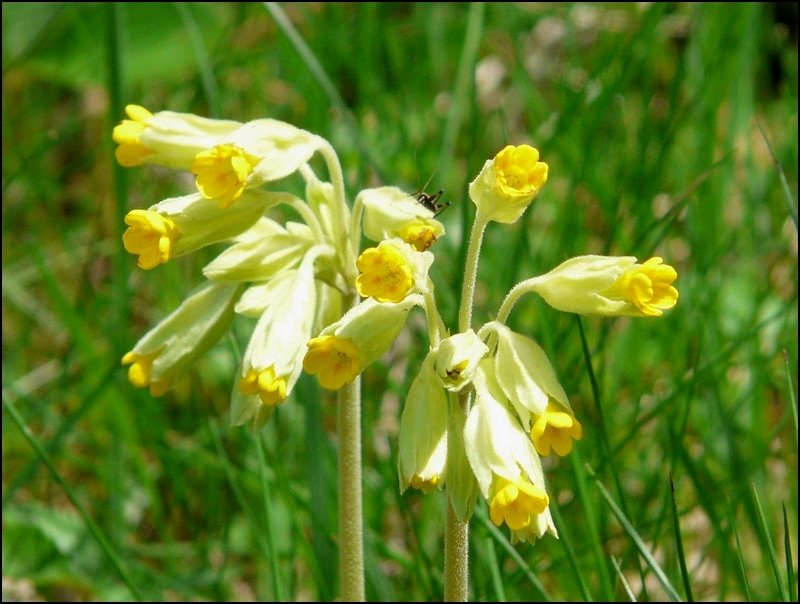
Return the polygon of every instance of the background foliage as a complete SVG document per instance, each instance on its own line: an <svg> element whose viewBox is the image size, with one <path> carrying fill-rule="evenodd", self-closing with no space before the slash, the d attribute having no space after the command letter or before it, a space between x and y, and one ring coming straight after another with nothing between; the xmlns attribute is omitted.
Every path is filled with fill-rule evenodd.
<svg viewBox="0 0 800 604"><path fill-rule="evenodd" d="M118 359L193 287L216 250L206 250L144 273L121 247L124 213L186 191L192 182L158 169L123 170L114 165L110 131L128 103L243 121L270 115L329 138L343 161L349 194L380 183L445 192L447 237L436 244L433 274L446 318L454 325L464 242L472 211L465 189L484 161L508 143L532 143L550 166L550 182L519 224L490 226L480 265L476 322L490 319L510 286L579 253L661 256L678 269L679 305L660 320L576 320L529 296L511 314L511 327L538 340L550 355L586 433L569 458L547 459L546 472L560 538L513 548L479 508L471 530L472 600L754 600L797 599L797 3L288 3L3 3L3 274L3 599L329 600L337 596L334 408L312 380L305 379L260 435L226 425L235 362L250 327L244 320L161 400L130 386ZM365 372L363 409L367 590L369 599L437 600L442 595L443 496L398 492L396 438L403 397L427 343L419 316L383 360Z"/></svg>

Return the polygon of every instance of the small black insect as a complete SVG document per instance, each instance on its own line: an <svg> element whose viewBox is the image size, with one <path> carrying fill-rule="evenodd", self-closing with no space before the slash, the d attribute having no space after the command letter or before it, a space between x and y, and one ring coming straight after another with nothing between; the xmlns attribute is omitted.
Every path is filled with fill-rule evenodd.
<svg viewBox="0 0 800 604"><path fill-rule="evenodd" d="M450 201L439 203L440 198L443 194L443 190L440 190L436 193L431 195L423 191L419 191L413 195L421 205L422 205L427 209L434 212L434 217L437 216L450 206Z"/></svg>

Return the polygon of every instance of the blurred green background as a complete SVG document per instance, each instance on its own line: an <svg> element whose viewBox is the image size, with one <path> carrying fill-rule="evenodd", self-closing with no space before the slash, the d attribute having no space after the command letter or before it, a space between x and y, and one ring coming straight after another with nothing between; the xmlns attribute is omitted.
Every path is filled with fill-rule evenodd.
<svg viewBox="0 0 800 604"><path fill-rule="evenodd" d="M484 162L507 144L533 143L550 167L550 181L520 222L488 228L478 276L476 323L490 319L510 287L577 254L659 255L678 269L679 304L658 320L575 318L528 296L515 309L509 324L546 348L585 432L569 457L544 461L559 538L515 547L487 521L482 502L471 525L471 600L797 600L797 3L23 3L3 3L3 276L3 600L329 600L337 597L335 404L307 377L260 434L227 426L227 408L236 360L253 324L243 320L160 400L129 385L119 358L201 280L201 269L221 248L207 249L144 273L121 246L125 212L192 190L188 176L149 167L125 171L114 164L110 133L127 103L241 121L273 116L328 138L342 159L350 200L361 188L383 184L445 192L447 237L436 243L433 276L446 321L455 324L465 237L473 211L465 190ZM442 597L443 494L399 493L396 469L397 431L403 398L427 345L421 315L413 318L391 351L364 374L363 425L367 595L372 600L436 600Z"/></svg>

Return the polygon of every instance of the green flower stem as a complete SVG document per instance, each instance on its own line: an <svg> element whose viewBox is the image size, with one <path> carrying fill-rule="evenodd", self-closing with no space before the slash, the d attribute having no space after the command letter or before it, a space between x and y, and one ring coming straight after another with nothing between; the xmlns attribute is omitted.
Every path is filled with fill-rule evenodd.
<svg viewBox="0 0 800 604"><path fill-rule="evenodd" d="M509 292L501 305L497 315L496 320L501 323L505 323L512 309L519 299L526 293L533 291L533 287L538 279L538 277L534 277L523 281L514 286Z"/></svg>
<svg viewBox="0 0 800 604"><path fill-rule="evenodd" d="M428 291L423 295L424 307L427 319L429 342L430 348L436 348L446 334L447 330L436 305L434 290L434 285L431 279L428 277Z"/></svg>
<svg viewBox="0 0 800 604"><path fill-rule="evenodd" d="M340 215L336 218L339 222L338 235L340 240L336 242L337 247L346 255L343 264L347 279L354 283L357 275L355 264L355 259L359 242L350 241L351 215L346 200L343 174L337 154L331 145L322 138L320 152L325 161L334 190L335 205L340 208Z"/></svg>
<svg viewBox="0 0 800 604"><path fill-rule="evenodd" d="M449 602L459 601L468 602L469 579L468 572L469 546L469 524L458 519L449 496L448 495L445 534L445 557L444 566L445 574L444 601ZM451 405L458 404L466 413L470 403L471 394L468 388L464 388L458 394L457 401L453 395L448 397ZM463 425L453 421L454 415L450 413L448 431L463 429Z"/></svg>
<svg viewBox="0 0 800 604"><path fill-rule="evenodd" d="M465 267L458 326L459 332L464 332L470 329L472 315L473 299L477 273L478 259L483 237L488 220L482 216L479 209L475 217L471 231L466 260Z"/></svg>
<svg viewBox="0 0 800 604"><path fill-rule="evenodd" d="M365 601L364 572L361 450L360 405L360 376L353 382L338 390L338 412L337 416L339 445L338 464L339 485L338 489L339 543L341 589L341 601Z"/></svg>
<svg viewBox="0 0 800 604"><path fill-rule="evenodd" d="M445 601L468 601L468 558L469 554L468 523L458 520L448 497L448 503L445 533ZM488 221L478 209L472 226L465 265L458 325L459 333L466 332L471 326L474 295L479 255L483 237ZM466 389L459 396L459 402L468 412L469 393Z"/></svg>

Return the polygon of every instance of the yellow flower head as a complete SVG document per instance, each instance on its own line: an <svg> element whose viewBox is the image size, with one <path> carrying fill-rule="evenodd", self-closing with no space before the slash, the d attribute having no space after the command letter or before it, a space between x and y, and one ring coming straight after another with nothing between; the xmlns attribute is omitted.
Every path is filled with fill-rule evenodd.
<svg viewBox="0 0 800 604"><path fill-rule="evenodd" d="M244 394L251 395L258 394L261 400L265 405L274 406L283 402L286 398L287 382L285 377L276 377L274 367L271 366L260 371L256 369L252 368L248 371L247 375L240 379L238 385L240 391Z"/></svg>
<svg viewBox="0 0 800 604"><path fill-rule="evenodd" d="M125 222L129 227L123 235L123 243L126 250L130 253L139 255L138 266L143 269L150 269L166 262L172 257L175 242L180 238L181 234L172 220L152 210L132 210L125 218Z"/></svg>
<svg viewBox="0 0 800 604"><path fill-rule="evenodd" d="M425 479L415 474L410 481L410 485L411 487L422 491L427 494L435 490L440 487L441 476L437 474Z"/></svg>
<svg viewBox="0 0 800 604"><path fill-rule="evenodd" d="M398 235L401 239L412 246L418 251L425 251L432 246L437 239L441 230L436 224L420 220L419 222L410 223L404 226L399 230Z"/></svg>
<svg viewBox="0 0 800 604"><path fill-rule="evenodd" d="M469 187L470 197L485 220L491 220L502 223L512 223L516 221L539 193L541 187L546 183L548 175L548 167L546 163L540 162L538 150L528 145L513 146L509 145L504 148L492 159L486 162L478 175Z"/></svg>
<svg viewBox="0 0 800 604"><path fill-rule="evenodd" d="M377 247L367 249L358 258L356 265L360 273L356 281L357 290L362 297L372 297L381 302L401 302L411 290L414 284L413 271L405 255L396 247L382 241Z"/></svg>
<svg viewBox="0 0 800 604"><path fill-rule="evenodd" d="M356 199L356 207L363 207L363 227L365 236L375 242L398 237L421 252L426 251L437 239L446 233L443 224L435 219L435 213L427 208L415 197L396 187L380 187L361 190Z"/></svg>
<svg viewBox="0 0 800 604"><path fill-rule="evenodd" d="M150 354L142 354L131 351L123 356L122 361L122 365L130 365L128 372L128 378L132 385L138 388L144 388L149 386L150 392L152 396L160 396L164 394L168 388L168 381L151 381L151 377L152 365L155 359L160 353L160 351Z"/></svg>
<svg viewBox="0 0 800 604"><path fill-rule="evenodd" d="M582 436L582 427L576 418L554 401L550 401L545 411L535 419L531 428L531 438L538 453L545 456L550 454L551 447L559 457L569 454L573 445L572 440L580 440Z"/></svg>
<svg viewBox="0 0 800 604"><path fill-rule="evenodd" d="M307 373L318 376L320 384L327 389L336 390L355 379L359 372L359 366L358 351L351 339L332 335L326 335L308 340L308 350L303 361L303 368Z"/></svg>
<svg viewBox="0 0 800 604"><path fill-rule="evenodd" d="M512 531L520 531L529 527L539 514L543 513L549 504L549 497L545 491L529 482L524 476L520 475L513 481L497 475L492 485L489 500L491 522L498 526L505 522Z"/></svg>
<svg viewBox="0 0 800 604"><path fill-rule="evenodd" d="M141 136L147 126L148 121L153 117L152 113L143 107L136 105L128 105L125 109L126 113L130 119L124 120L113 129L112 135L113 141L119 145L115 151L116 158L123 167L130 167L141 165L147 156L151 155L155 152L141 143Z"/></svg>
<svg viewBox="0 0 800 604"><path fill-rule="evenodd" d="M637 263L637 258L630 256L613 256L585 255L568 259L546 274L528 280L526 289L542 296L548 304L562 311L588 315L654 317L661 316L663 311L676 305L679 291L672 285L677 277L677 272L658 257L651 258L643 264Z"/></svg>
<svg viewBox="0 0 800 604"><path fill-rule="evenodd" d="M196 182L197 188L204 197L217 200L221 208L225 208L231 205L244 191L249 176L259 159L248 154L242 148L230 144L215 145L212 149L198 153L191 165L191 171L197 175Z"/></svg>
<svg viewBox="0 0 800 604"><path fill-rule="evenodd" d="M664 310L672 308L676 305L678 297L678 290L672 285L677 277L677 272L672 266L664 264L661 257L652 257L643 264L636 264L621 275L611 287L601 294L611 298L618 298L631 302L645 316L661 316Z"/></svg>
<svg viewBox="0 0 800 604"><path fill-rule="evenodd" d="M508 145L494 157L494 172L498 188L506 195L510 197L528 197L533 198L547 181L548 173L548 164L539 161L539 154L538 150L528 145L514 146Z"/></svg>

